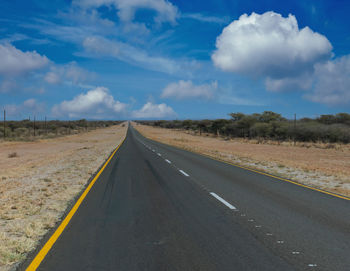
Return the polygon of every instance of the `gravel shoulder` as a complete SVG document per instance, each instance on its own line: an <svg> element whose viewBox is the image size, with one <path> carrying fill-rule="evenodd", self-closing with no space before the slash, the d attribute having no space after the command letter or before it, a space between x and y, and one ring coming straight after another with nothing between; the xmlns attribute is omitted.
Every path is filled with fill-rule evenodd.
<svg viewBox="0 0 350 271"><path fill-rule="evenodd" d="M194 135L182 130L169 129L154 127L133 123L133 125L140 133L149 138L157 141L224 160L230 162L262 171L282 177L294 180L300 183L346 196L350 196L350 145L337 145L330 149L320 145L314 144L298 144L296 147L288 143L278 145L268 144L257 144L257 141L229 140L215 137Z"/></svg>
<svg viewBox="0 0 350 271"><path fill-rule="evenodd" d="M9 270L26 257L27 253L33 250L41 239L59 220L72 200L80 193L90 178L115 148L126 137L127 125L123 124L106 128L99 129L85 133L69 136L32 142L0 142L0 149L0 270Z"/></svg>

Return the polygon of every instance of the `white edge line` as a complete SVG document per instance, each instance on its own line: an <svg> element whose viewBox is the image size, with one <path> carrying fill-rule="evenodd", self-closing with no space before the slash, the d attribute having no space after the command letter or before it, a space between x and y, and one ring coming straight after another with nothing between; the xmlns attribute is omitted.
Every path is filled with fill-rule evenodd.
<svg viewBox="0 0 350 271"><path fill-rule="evenodd" d="M216 194L212 192L210 192L210 194L226 206L230 209L235 210L236 210L236 207L232 205Z"/></svg>
<svg viewBox="0 0 350 271"><path fill-rule="evenodd" d="M159 153L156 154L159 156L161 156L161 154Z"/></svg>
<svg viewBox="0 0 350 271"><path fill-rule="evenodd" d="M187 177L190 175L188 174L182 170L179 170L181 173Z"/></svg>
<svg viewBox="0 0 350 271"><path fill-rule="evenodd" d="M172 162L167 159L165 159L166 162L170 164L172 164L170 163Z"/></svg>

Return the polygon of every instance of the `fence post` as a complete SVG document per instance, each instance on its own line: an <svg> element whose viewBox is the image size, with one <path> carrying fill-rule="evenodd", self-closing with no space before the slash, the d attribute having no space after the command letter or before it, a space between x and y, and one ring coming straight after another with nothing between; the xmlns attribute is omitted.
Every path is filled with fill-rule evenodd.
<svg viewBox="0 0 350 271"><path fill-rule="evenodd" d="M47 136L47 118L45 115L45 133Z"/></svg>
<svg viewBox="0 0 350 271"><path fill-rule="evenodd" d="M3 136L5 141L6 135L6 111L4 108L4 116L3 127L4 131L2 132L4 133Z"/></svg>
<svg viewBox="0 0 350 271"><path fill-rule="evenodd" d="M36 136L35 127L35 121L36 119L34 114L33 125L33 130L34 138Z"/></svg>
<svg viewBox="0 0 350 271"><path fill-rule="evenodd" d="M294 146L296 146L296 112L294 115Z"/></svg>

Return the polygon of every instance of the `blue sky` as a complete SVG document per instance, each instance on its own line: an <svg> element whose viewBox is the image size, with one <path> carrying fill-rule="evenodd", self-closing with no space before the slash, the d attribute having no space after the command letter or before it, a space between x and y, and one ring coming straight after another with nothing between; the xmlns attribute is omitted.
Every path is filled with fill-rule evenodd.
<svg viewBox="0 0 350 271"><path fill-rule="evenodd" d="M155 0L76 0L72 1L6 0L0 2L0 106L6 109L10 119L20 119L35 115L39 118L46 116L51 119L179 119L226 118L229 112L253 113L269 110L278 112L291 119L295 112L300 117L313 117L324 114L350 111L350 38L349 1L177 1Z"/></svg>

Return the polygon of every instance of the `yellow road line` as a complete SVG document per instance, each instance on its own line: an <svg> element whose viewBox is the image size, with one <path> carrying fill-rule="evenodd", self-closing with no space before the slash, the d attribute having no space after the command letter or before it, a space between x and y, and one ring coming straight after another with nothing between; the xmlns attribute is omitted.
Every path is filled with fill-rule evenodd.
<svg viewBox="0 0 350 271"><path fill-rule="evenodd" d="M287 182L306 188L313 190L342 199L349 200L350 202L350 198L345 196L340 195L335 193L320 189L316 188L306 185L287 179L276 176L257 170L247 167L236 164L220 159L214 157L209 155L200 153L196 151L189 150L181 147L175 146L165 143L158 141L156 141L161 143L172 147L176 147L202 156L205 157L221 162L232 165L236 167L244 169L253 172L270 177L276 179ZM145 136L141 133L139 134L141 134L145 137L151 140L153 140Z"/></svg>
<svg viewBox="0 0 350 271"><path fill-rule="evenodd" d="M71 210L53 234L45 244L39 252L32 261L30 265L27 267L26 271L32 271L36 270L39 266L56 241L62 233L66 227L89 192L105 168L114 156L117 151L121 145L122 145L125 140L125 137L122 142L119 145L113 152L93 179L82 194Z"/></svg>

